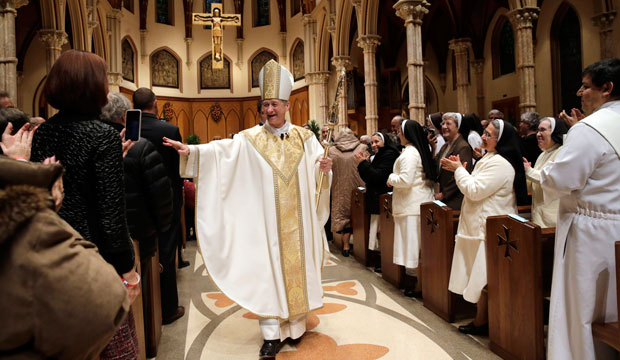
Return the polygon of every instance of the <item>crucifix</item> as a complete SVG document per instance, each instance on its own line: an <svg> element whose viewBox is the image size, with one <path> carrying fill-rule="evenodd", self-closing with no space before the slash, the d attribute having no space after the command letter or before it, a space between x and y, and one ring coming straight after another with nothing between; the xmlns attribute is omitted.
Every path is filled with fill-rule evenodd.
<svg viewBox="0 0 620 360"><path fill-rule="evenodd" d="M193 13L193 24L210 25L212 29L212 69L223 69L223 29L223 25L241 26L241 14L222 14L222 4L211 4L212 9L212 13Z"/></svg>

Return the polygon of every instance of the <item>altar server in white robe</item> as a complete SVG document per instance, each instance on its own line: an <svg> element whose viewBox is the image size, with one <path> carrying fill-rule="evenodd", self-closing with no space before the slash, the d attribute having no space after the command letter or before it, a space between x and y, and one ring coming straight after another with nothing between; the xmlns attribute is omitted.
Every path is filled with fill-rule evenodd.
<svg viewBox="0 0 620 360"><path fill-rule="evenodd" d="M581 99L582 107L587 117L570 128L565 142L554 162L542 170L541 180L546 202L559 198L559 210L556 231L554 264L548 337L548 358L553 360L618 358L604 343L592 339L591 322L614 322L618 319L614 250L614 242L620 240L620 58L601 60L587 67L582 74L582 85L577 94Z"/></svg>
<svg viewBox="0 0 620 360"><path fill-rule="evenodd" d="M567 125L562 121L557 121L552 117L546 117L541 119L538 126L536 135L538 145L542 152L538 157L533 167L526 157L523 157L528 189L532 194L531 221L543 228L551 228L556 226L559 203L558 199L544 203L544 192L540 184L541 171L545 167L551 164L559 152L563 143L563 138L568 130Z"/></svg>
<svg viewBox="0 0 620 360"><path fill-rule="evenodd" d="M457 155L441 159L442 167L446 170L455 171L455 180L464 197L455 242L449 285L449 291L462 295L467 302L477 303L477 314L474 322L458 327L461 332L479 335L488 334L488 312L486 296L482 296L482 289L487 285L485 240L486 242L486 219L490 216L517 213L517 205L528 200L522 158L519 147L518 136L510 124L504 124L503 120L492 120L483 133L482 146L487 152L476 164L470 175L466 170Z"/></svg>
<svg viewBox="0 0 620 360"><path fill-rule="evenodd" d="M433 185L436 178L436 169L425 131L415 120L404 120L398 133L401 143L405 148L394 163L393 172L388 176L387 185L393 187L393 194L392 211L394 223L393 263L399 265L403 265L409 273L418 268L419 262L421 229L420 220L420 203L433 201ZM412 284L405 288L405 295L411 297L416 295Z"/></svg>
<svg viewBox="0 0 620 360"><path fill-rule="evenodd" d="M324 150L311 131L291 124L285 117L289 107L288 101L293 84L293 78L290 72L273 60L267 63L260 72L259 79L262 100L262 111L266 119L264 126L258 126L242 131L233 138L190 147L166 138L166 144L177 149L181 157L181 176L196 178L197 188L196 216L197 222L197 236L206 268L212 280L225 295L242 307L259 316L259 325L265 340L260 351L261 358L274 358L284 340L301 338L306 329L306 314L322 306L321 268L328 255L327 242L322 236L322 229L329 214L329 190L331 179L331 159L322 159ZM318 211L315 202L315 193L321 172L328 174L323 182Z"/></svg>

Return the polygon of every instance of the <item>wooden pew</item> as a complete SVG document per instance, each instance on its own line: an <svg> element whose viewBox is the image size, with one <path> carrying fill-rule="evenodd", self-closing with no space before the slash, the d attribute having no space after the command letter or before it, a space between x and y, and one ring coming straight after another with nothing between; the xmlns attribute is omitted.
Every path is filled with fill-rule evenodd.
<svg viewBox="0 0 620 360"><path fill-rule="evenodd" d="M544 313L543 309L544 297L550 289L552 271L555 228L543 229L525 219L503 215L488 217L486 225L487 232L486 245L489 330L490 349L504 359L545 359Z"/></svg>
<svg viewBox="0 0 620 360"><path fill-rule="evenodd" d="M460 296L449 291L448 287L454 249L454 236L457 232L459 213L444 205L442 206L435 202L429 202L421 204L421 258L420 263L421 269L423 302L425 306L443 319L449 322L454 322L455 316L459 311L463 313L471 314L475 313L475 305L467 303Z"/></svg>
<svg viewBox="0 0 620 360"><path fill-rule="evenodd" d="M380 196L379 200L380 208L380 219L381 239L380 243L382 275L383 279L390 283L396 287L401 289L404 276L405 269L403 266L394 264L393 260L394 244L394 223L392 215L392 193L388 193Z"/></svg>
<svg viewBox="0 0 620 360"><path fill-rule="evenodd" d="M353 189L351 209L353 233L353 254L356 260L365 266L369 266L369 259L368 252L370 216L365 213L365 189L361 188Z"/></svg>
<svg viewBox="0 0 620 360"><path fill-rule="evenodd" d="M159 251L157 251L150 261L142 266L143 271L142 290L145 299L144 304L144 317L146 340L146 356L150 358L157 356L157 350L160 340L162 332L161 294L160 285L160 275L161 269L159 263Z"/></svg>
<svg viewBox="0 0 620 360"><path fill-rule="evenodd" d="M603 323L592 323L592 331L594 338L595 338L609 345L620 352L620 329L618 320L617 322ZM620 241L615 241L615 246L616 279L616 291L617 299L620 299ZM618 314L620 314L620 301L618 301Z"/></svg>
<svg viewBox="0 0 620 360"><path fill-rule="evenodd" d="M144 310L144 297L142 291L134 301L131 307L132 313L134 318L139 351L138 355L140 360L146 360L145 333ZM134 240L133 242L137 266L137 270L141 277L141 279L143 275L141 271L141 267L139 253L139 243Z"/></svg>

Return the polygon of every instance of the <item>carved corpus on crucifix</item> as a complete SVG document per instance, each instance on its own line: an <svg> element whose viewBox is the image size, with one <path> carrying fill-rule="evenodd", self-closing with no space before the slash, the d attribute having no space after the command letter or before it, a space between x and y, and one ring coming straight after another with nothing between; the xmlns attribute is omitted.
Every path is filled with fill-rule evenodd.
<svg viewBox="0 0 620 360"><path fill-rule="evenodd" d="M222 14L222 4L211 4L211 13L193 13L193 24L210 25L212 29L212 69L223 69L223 25L241 26L241 14Z"/></svg>

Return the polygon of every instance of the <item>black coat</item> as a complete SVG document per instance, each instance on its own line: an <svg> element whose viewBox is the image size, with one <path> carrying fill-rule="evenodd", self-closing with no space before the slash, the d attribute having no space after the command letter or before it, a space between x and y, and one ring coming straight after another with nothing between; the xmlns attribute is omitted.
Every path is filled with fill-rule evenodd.
<svg viewBox="0 0 620 360"><path fill-rule="evenodd" d="M66 170L63 179L65 194L63 204L58 214L82 235L85 239L94 243L105 260L114 266L119 274L130 271L134 265L134 257L133 244L130 238L125 217L125 195L121 139L118 132L110 126L92 118L73 114L67 114L61 111L40 126L35 133L30 160L40 162L54 154Z"/></svg>
<svg viewBox="0 0 620 360"><path fill-rule="evenodd" d="M537 139L536 134L531 134L524 137L520 138L521 153L527 160L534 165L538 157L542 152L539 147Z"/></svg>
<svg viewBox="0 0 620 360"><path fill-rule="evenodd" d="M180 211L182 200L183 182L179 173L179 156L177 151L172 148L163 145L163 137L178 141L182 141L178 126L159 120L154 114L142 112L142 118L141 137L145 138L153 144L162 158L173 192L173 200L174 210L173 215L174 219L178 219L180 215Z"/></svg>
<svg viewBox="0 0 620 360"><path fill-rule="evenodd" d="M169 179L161 157L152 143L144 138L140 138L128 152L123 161L124 166L125 184L126 213L129 230L132 238L139 242L142 263L156 253L159 234L169 230L171 224L173 208L172 199L172 191ZM110 123L110 125L119 131L123 129L122 124Z"/></svg>
<svg viewBox="0 0 620 360"><path fill-rule="evenodd" d="M366 203L366 213L371 214L380 214L379 195L389 192L391 188L387 186L387 179L392 172L394 163L400 154L395 148L391 147L385 146L376 154L372 162L366 161L361 162L358 166L358 171L362 179L366 184L366 193L365 197Z"/></svg>

